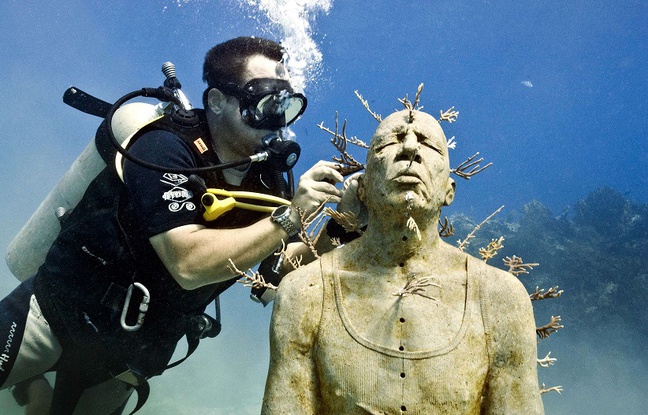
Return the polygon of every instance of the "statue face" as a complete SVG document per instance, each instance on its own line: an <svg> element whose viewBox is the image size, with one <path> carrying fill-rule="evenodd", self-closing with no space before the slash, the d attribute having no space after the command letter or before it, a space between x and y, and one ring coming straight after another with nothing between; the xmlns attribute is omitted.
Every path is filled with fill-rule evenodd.
<svg viewBox="0 0 648 415"><path fill-rule="evenodd" d="M405 195L410 191L414 197L413 208L426 209L438 212L442 206L451 203L454 193L454 182L449 176L450 170L446 136L435 118L423 112L414 111L414 118L410 120L409 111L401 111L391 115L381 122L372 139L367 159L363 198L369 208L379 212L388 206L405 207Z"/></svg>

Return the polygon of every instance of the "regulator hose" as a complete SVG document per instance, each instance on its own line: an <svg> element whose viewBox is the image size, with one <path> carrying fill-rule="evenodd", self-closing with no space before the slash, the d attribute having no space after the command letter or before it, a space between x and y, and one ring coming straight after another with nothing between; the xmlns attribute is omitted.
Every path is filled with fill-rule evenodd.
<svg viewBox="0 0 648 415"><path fill-rule="evenodd" d="M222 170L247 164L257 161L262 161L271 156L271 152L265 151L236 161L203 167L185 168L167 167L147 162L136 157L131 154L119 143L114 134L112 127L112 120L115 113L123 104L132 99L140 96L154 98L164 102L172 102L178 106L182 105L172 89L168 87L163 86L156 88L144 88L134 91L123 96L114 103L108 112L105 118L107 135L110 142L123 157L128 160L143 167L153 170L163 172L179 174L197 174L219 170Z"/></svg>

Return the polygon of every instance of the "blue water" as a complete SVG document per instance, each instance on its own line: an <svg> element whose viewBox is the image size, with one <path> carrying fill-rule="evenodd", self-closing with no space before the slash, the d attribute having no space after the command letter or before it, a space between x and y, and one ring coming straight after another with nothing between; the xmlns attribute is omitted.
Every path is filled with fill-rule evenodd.
<svg viewBox="0 0 648 415"><path fill-rule="evenodd" d="M632 203L648 204L648 25L648 4L642 1L493 1L413 2L376 0L369 2L335 0L328 12L319 11L310 15L310 36L323 58L306 84L310 107L294 129L303 150L297 175L319 159L330 159L335 153L317 124L333 125L336 110L348 123L348 133L368 141L376 124L353 94L358 89L376 112L386 115L400 107L397 98L414 95L419 84L425 83L421 104L433 115L452 106L460 112L458 122L444 125L447 137L456 136L458 146L451 154L454 166L476 152L494 166L469 181L458 180L457 199L445 214L465 214L479 221L503 204L502 218L520 211L528 203L536 199L554 215L574 215L574 207L596 189L607 186ZM0 207L0 247L4 248L91 138L99 120L66 107L60 99L64 90L73 84L110 102L135 89L162 83L161 64L169 60L175 63L187 97L198 106L202 94L201 69L204 52L214 44L241 34L280 38L287 28L271 24L263 10L231 0L157 0L148 2L63 0L58 2L14 1L6 1L0 14L3 114L0 120L0 169L4 197ZM250 302L242 286L225 295L223 335L205 344L188 362L153 381L152 397L141 413L241 414L258 413L267 364L267 329L270 311ZM623 340L616 343L595 337L588 343L570 341L568 328L556 335L553 355L566 361L541 372L541 381L565 386L563 395L544 395L548 414L612 413L641 414L648 403L645 393L647 357L635 349L645 329L612 326L599 335ZM3 265L0 269L0 294L5 295L18 283ZM18 413L7 391L0 393L2 413ZM560 272L550 278L560 284ZM606 267L605 257L600 258L600 267ZM604 357L613 347L615 356ZM628 348L618 353L619 344Z"/></svg>

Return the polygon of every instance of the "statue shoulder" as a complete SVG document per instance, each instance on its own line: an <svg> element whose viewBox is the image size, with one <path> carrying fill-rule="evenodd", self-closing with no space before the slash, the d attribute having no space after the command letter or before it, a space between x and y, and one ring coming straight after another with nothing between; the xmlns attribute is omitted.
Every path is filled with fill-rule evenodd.
<svg viewBox="0 0 648 415"><path fill-rule="evenodd" d="M320 261L316 260L306 265L301 266L285 275L280 284L278 290L277 295L286 298L290 298L294 297L301 298L305 298L315 296L321 298L322 287L321 266Z"/></svg>
<svg viewBox="0 0 648 415"><path fill-rule="evenodd" d="M509 306L513 303L521 303L525 304L530 303L529 295L521 281L517 277L510 273L495 267L487 264L482 261L472 257L471 261L473 268L477 268L477 277L479 281L481 298L489 302L500 304L502 308Z"/></svg>
<svg viewBox="0 0 648 415"><path fill-rule="evenodd" d="M471 262L477 271L476 275L479 286L480 305L485 325L488 331L494 332L503 331L515 332L519 330L535 333L535 326L532 306L528 292L520 280L515 276L505 271L486 264L480 260L474 258Z"/></svg>
<svg viewBox="0 0 648 415"><path fill-rule="evenodd" d="M473 269L477 269L477 275L479 286L479 301L485 330L489 339L491 357L494 362L504 362L514 351L517 358L512 360L520 362L526 358L521 355L535 347L535 324L532 305L527 291L520 280L515 276L505 271L486 264L482 261L473 258Z"/></svg>
<svg viewBox="0 0 648 415"><path fill-rule="evenodd" d="M293 348L300 353L305 353L311 348L318 330L321 317L323 292L320 265L320 261L315 261L307 265L301 266L285 276L279 285L273 307L271 327L271 341L272 347L282 351L285 347Z"/></svg>
<svg viewBox="0 0 648 415"><path fill-rule="evenodd" d="M288 309L292 312L300 312L310 310L314 307L321 308L322 294L322 281L320 260L316 260L306 265L303 265L285 275L279 285L274 307L275 313L278 307L282 309Z"/></svg>

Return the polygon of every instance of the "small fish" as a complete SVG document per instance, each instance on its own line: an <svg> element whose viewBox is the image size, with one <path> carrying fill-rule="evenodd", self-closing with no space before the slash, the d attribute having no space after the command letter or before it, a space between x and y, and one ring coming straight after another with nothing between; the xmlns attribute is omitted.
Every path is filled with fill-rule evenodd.
<svg viewBox="0 0 648 415"><path fill-rule="evenodd" d="M533 85L531 81L527 80L523 81L522 80L521 84L526 87L531 88L533 87Z"/></svg>

